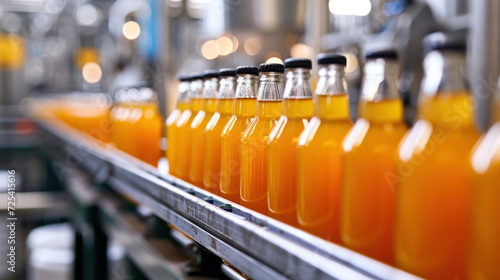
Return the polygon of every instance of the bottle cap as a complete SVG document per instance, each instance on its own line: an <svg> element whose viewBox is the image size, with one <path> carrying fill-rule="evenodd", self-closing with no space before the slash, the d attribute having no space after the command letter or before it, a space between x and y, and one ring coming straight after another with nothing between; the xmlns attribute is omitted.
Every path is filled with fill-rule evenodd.
<svg viewBox="0 0 500 280"><path fill-rule="evenodd" d="M259 72L273 72L284 73L285 68L283 64L268 64L264 63L259 65Z"/></svg>
<svg viewBox="0 0 500 280"><path fill-rule="evenodd" d="M346 66L347 62L346 57L342 55L331 53L322 53L317 56L317 61L318 65L337 64L341 65Z"/></svg>
<svg viewBox="0 0 500 280"><path fill-rule="evenodd" d="M181 74L176 78L180 81L183 82L192 80L192 75L185 74Z"/></svg>
<svg viewBox="0 0 500 280"><path fill-rule="evenodd" d="M233 76L232 77L236 76L236 70L231 68L224 68L219 70L219 77L229 77Z"/></svg>
<svg viewBox="0 0 500 280"><path fill-rule="evenodd" d="M258 76L259 74L259 70L257 67L251 66L240 66L236 68L236 74L239 75L247 74L254 75Z"/></svg>
<svg viewBox="0 0 500 280"><path fill-rule="evenodd" d="M289 58L284 61L284 65L286 69L293 68L302 68L311 69L312 67L312 63L310 59L300 58Z"/></svg>
<svg viewBox="0 0 500 280"><path fill-rule="evenodd" d="M392 49L384 49L386 50L370 51L365 54L365 59L367 60L372 59L376 59L380 58L385 59L397 60L398 58L398 53L396 50Z"/></svg>
<svg viewBox="0 0 500 280"><path fill-rule="evenodd" d="M204 74L203 73L195 72L196 73L192 73L191 76L191 80L197 80L202 79L204 78Z"/></svg>
<svg viewBox="0 0 500 280"><path fill-rule="evenodd" d="M207 70L203 72L204 78L218 78L219 76L219 72L216 70Z"/></svg>
<svg viewBox="0 0 500 280"><path fill-rule="evenodd" d="M428 35L423 39L423 45L425 52L436 50L447 50L466 51L466 41L465 34L457 32L451 33L436 32Z"/></svg>

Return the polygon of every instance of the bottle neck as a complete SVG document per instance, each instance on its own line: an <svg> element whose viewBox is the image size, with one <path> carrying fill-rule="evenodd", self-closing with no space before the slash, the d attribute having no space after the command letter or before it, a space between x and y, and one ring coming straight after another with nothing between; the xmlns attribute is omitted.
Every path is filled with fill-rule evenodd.
<svg viewBox="0 0 500 280"><path fill-rule="evenodd" d="M261 73L260 80L258 91L258 100L267 101L282 101L283 83L283 74L275 72L264 72L266 73Z"/></svg>
<svg viewBox="0 0 500 280"><path fill-rule="evenodd" d="M206 113L215 113L217 109L217 105L218 99L214 98L204 98L203 101L202 106L202 110Z"/></svg>
<svg viewBox="0 0 500 280"><path fill-rule="evenodd" d="M245 75L238 75L237 78L237 83L235 97L238 98L257 98L258 86L259 81L259 77L255 75L243 74Z"/></svg>
<svg viewBox="0 0 500 280"><path fill-rule="evenodd" d="M310 77L311 77L309 69L300 68L291 69L286 71L286 81L283 96L284 99L307 99L312 98L312 92L310 82Z"/></svg>
<svg viewBox="0 0 500 280"><path fill-rule="evenodd" d="M251 118L255 117L256 113L256 109L257 99L255 98L238 98L235 100L234 109L234 113L237 117L244 118Z"/></svg>
<svg viewBox="0 0 500 280"><path fill-rule="evenodd" d="M233 99L235 98L236 78L237 77L225 77L220 80L220 83L218 97L220 99Z"/></svg>
<svg viewBox="0 0 500 280"><path fill-rule="evenodd" d="M200 79L196 80L195 80L190 83L190 90L189 97L190 99L194 99L201 98L203 94L203 81Z"/></svg>
<svg viewBox="0 0 500 280"><path fill-rule="evenodd" d="M424 64L425 76L422 82L418 111L419 117L430 122L435 126L445 129L468 129L473 127L473 112L472 99L467 82L464 76L465 54L463 51L450 50L444 51L433 51L427 54L424 60Z"/></svg>
<svg viewBox="0 0 500 280"><path fill-rule="evenodd" d="M365 66L365 76L362 87L361 99L359 106L360 117L374 123L398 123L403 121L403 106L397 86L398 70L398 65L396 60L380 59L369 60Z"/></svg>
<svg viewBox="0 0 500 280"><path fill-rule="evenodd" d="M179 101L177 105L177 109L178 109L182 111L183 111L189 108L189 101L185 101L181 102Z"/></svg>
<svg viewBox="0 0 500 280"><path fill-rule="evenodd" d="M315 114L319 118L327 120L349 120L349 101L347 91L347 85L344 74L344 65L330 64L328 65L321 65L318 73L319 77L316 89L314 108Z"/></svg>
<svg viewBox="0 0 500 280"><path fill-rule="evenodd" d="M361 99L361 103L366 102L379 102L385 100L396 99L400 99L400 95L397 87L398 69L397 61L379 58L367 61L365 68L365 73L362 88Z"/></svg>
<svg viewBox="0 0 500 280"><path fill-rule="evenodd" d="M218 94L219 86L219 79L217 78L206 78L208 79L204 79L203 85L204 83L203 90L203 98L217 98Z"/></svg>
<svg viewBox="0 0 500 280"><path fill-rule="evenodd" d="M202 108L203 104L202 104L203 99L200 97L196 98L191 98L189 104L189 109L192 113L196 113L200 111Z"/></svg>
<svg viewBox="0 0 500 280"><path fill-rule="evenodd" d="M464 75L465 56L464 52L458 51L432 51L426 55L423 64L425 75L422 81L421 90L421 94L425 96L432 96L444 94L453 94L468 93L469 91L468 85Z"/></svg>
<svg viewBox="0 0 500 280"><path fill-rule="evenodd" d="M177 105L179 108L180 104L185 103L189 100L190 84L188 81L183 81L179 83L178 89L179 95L177 101Z"/></svg>
<svg viewBox="0 0 500 280"><path fill-rule="evenodd" d="M316 92L315 90L316 95L343 95L347 93L347 85L344 74L344 66L336 64L332 64L328 65L321 65L318 72L319 78L317 83Z"/></svg>
<svg viewBox="0 0 500 280"><path fill-rule="evenodd" d="M232 115L234 111L234 103L235 99L231 98L227 98L221 99L219 98L217 102L217 112L221 114L222 115Z"/></svg>

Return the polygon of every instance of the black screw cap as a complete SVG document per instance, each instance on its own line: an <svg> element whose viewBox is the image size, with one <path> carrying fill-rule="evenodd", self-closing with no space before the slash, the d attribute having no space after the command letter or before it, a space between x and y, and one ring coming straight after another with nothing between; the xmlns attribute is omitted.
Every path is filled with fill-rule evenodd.
<svg viewBox="0 0 500 280"><path fill-rule="evenodd" d="M259 72L263 73L268 72L273 72L284 73L285 68L283 64L268 64L264 63L259 66Z"/></svg>
<svg viewBox="0 0 500 280"><path fill-rule="evenodd" d="M310 59L300 58L289 58L284 61L284 65L286 69L293 68L302 68L311 69L312 67L312 62Z"/></svg>
<svg viewBox="0 0 500 280"><path fill-rule="evenodd" d="M345 56L337 54L331 53L322 53L317 56L317 61L318 65L337 64L341 65L346 66L347 62L347 60Z"/></svg>
<svg viewBox="0 0 500 280"><path fill-rule="evenodd" d="M236 74L238 75L242 75L247 74L254 75L258 76L259 74L259 70L257 67L251 66L240 66L236 68Z"/></svg>
<svg viewBox="0 0 500 280"><path fill-rule="evenodd" d="M396 50L390 49L385 49L387 50L371 51L367 52L365 56L365 60L382 58L384 59L397 60L398 58L398 53Z"/></svg>

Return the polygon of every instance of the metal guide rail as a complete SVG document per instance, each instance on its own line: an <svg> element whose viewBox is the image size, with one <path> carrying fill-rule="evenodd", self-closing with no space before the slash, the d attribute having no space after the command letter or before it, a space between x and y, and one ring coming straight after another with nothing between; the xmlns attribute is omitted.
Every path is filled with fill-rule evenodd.
<svg viewBox="0 0 500 280"><path fill-rule="evenodd" d="M47 144L52 148L62 152L65 157L67 167L82 168L92 175L97 182L105 182L122 194L152 209L156 215L181 230L194 240L244 273L255 279L421 279L412 275L374 260L342 247L313 236L302 231L255 212L198 188L177 178L161 173L157 169L107 145L95 140L82 132L76 130L55 119L34 119L42 129ZM232 214L218 207L226 202L232 205ZM209 203L202 199L209 196L214 196L214 204Z"/></svg>

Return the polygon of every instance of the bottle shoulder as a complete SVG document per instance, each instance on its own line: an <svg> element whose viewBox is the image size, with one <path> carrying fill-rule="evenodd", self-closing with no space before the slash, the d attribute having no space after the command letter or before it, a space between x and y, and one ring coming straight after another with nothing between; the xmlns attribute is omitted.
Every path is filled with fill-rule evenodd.
<svg viewBox="0 0 500 280"><path fill-rule="evenodd" d="M317 117L313 117L299 137L299 146L320 146L324 147L331 146L340 146L342 143L345 137L352 127L352 123L348 120L324 120Z"/></svg>
<svg viewBox="0 0 500 280"><path fill-rule="evenodd" d="M276 125L273 129L270 134L270 141L269 139L271 145L275 144L279 144L281 145L289 143L291 145L296 145L297 140L300 135L308 125L309 119L301 118L289 118L286 116L282 116L278 121Z"/></svg>
<svg viewBox="0 0 500 280"><path fill-rule="evenodd" d="M355 152L359 152L375 154L381 154L389 152L396 151L399 143L407 131L407 126L402 122L388 122L384 123L372 122L362 118L357 120L354 125L347 134L343 142L344 152L348 153Z"/></svg>
<svg viewBox="0 0 500 280"><path fill-rule="evenodd" d="M182 115L182 111L178 109L175 109L168 117L165 122L166 126L169 127L176 123L177 121L180 117Z"/></svg>
<svg viewBox="0 0 500 280"><path fill-rule="evenodd" d="M402 140L399 149L399 159L404 162L410 161L414 158L423 154L426 158L432 158L436 164L456 161L459 160L465 160L479 137L478 133L473 128L467 129L450 130L435 126L430 122L426 120L418 120L406 134Z"/></svg>
<svg viewBox="0 0 500 280"><path fill-rule="evenodd" d="M213 115L213 113L208 113L204 111L199 111L192 121L191 128L194 129L198 129L198 128L206 126L210 120Z"/></svg>
<svg viewBox="0 0 500 280"><path fill-rule="evenodd" d="M273 119L264 119L257 117L251 121L244 133L242 140L242 144L254 142L262 144L267 144L268 138L269 140L269 135L271 131L277 123L277 121Z"/></svg>
<svg viewBox="0 0 500 280"><path fill-rule="evenodd" d="M244 132L251 122L253 118L239 117L234 115L233 114L225 125L222 132L222 137L231 136L242 137Z"/></svg>
<svg viewBox="0 0 500 280"><path fill-rule="evenodd" d="M211 118L206 127L207 133L210 132L214 132L221 133L228 121L230 120L231 116L226 114L214 113L214 114Z"/></svg>

